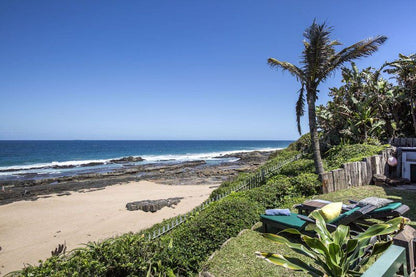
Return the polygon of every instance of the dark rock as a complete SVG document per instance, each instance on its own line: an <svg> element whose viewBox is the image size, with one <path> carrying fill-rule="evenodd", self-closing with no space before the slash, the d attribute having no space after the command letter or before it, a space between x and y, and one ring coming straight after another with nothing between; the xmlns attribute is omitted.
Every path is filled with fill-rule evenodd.
<svg viewBox="0 0 416 277"><path fill-rule="evenodd" d="M122 163L135 162L144 161L144 159L140 157L128 156L130 157L122 157L124 158L110 160L111 163Z"/></svg>
<svg viewBox="0 0 416 277"><path fill-rule="evenodd" d="M106 164L103 162L90 162L92 163L82 164L81 167L83 167L94 166Z"/></svg>
<svg viewBox="0 0 416 277"><path fill-rule="evenodd" d="M163 199L153 200L145 200L127 203L126 207L129 211L138 210L142 210L146 212L155 212L167 206L168 207L173 207L171 206L176 205L184 198L182 197L178 197L174 198Z"/></svg>
<svg viewBox="0 0 416 277"><path fill-rule="evenodd" d="M73 168L77 166L75 165L56 165L49 167L44 167L47 168L60 169Z"/></svg>

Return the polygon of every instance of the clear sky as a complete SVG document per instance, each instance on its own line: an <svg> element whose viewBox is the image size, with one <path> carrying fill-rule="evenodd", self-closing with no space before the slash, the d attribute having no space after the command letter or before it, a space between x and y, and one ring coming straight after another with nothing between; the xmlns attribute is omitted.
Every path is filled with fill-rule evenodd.
<svg viewBox="0 0 416 277"><path fill-rule="evenodd" d="M319 22L326 21L335 28L331 38L340 40L346 46L365 38L377 35L386 35L389 39L373 57L362 59L357 63L359 67L380 66L387 60L394 60L399 53L408 54L416 52L415 19L416 1L241 1L103 1L29 1L1 0L0 5L0 139L296 139L295 106L299 85L291 75L273 70L266 63L268 56L298 64L302 49L303 31L316 18ZM339 73L321 87L319 103L328 102L328 86L338 86L340 82ZM303 127L307 130L305 116Z"/></svg>

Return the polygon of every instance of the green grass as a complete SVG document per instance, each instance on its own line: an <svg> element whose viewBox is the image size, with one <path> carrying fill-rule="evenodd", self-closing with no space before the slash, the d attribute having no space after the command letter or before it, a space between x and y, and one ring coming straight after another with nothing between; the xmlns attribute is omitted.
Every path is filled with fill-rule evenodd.
<svg viewBox="0 0 416 277"><path fill-rule="evenodd" d="M226 245L215 253L212 259L208 261L204 264L203 269L211 273L215 276L305 276L302 273L289 271L285 269L271 264L256 257L254 253L257 251L268 252L272 252L300 258L301 256L285 246L273 244L261 236L261 224L257 223L252 230L248 230L239 236L231 239ZM353 200L357 200L372 196L387 198L408 205L410 210L405 216L412 220L411 225L416 229L416 204L414 200L416 197L416 191L405 191L375 186L363 186L312 197L333 201L341 201L347 204L349 199ZM300 198L291 200L281 207L289 207L296 203L301 203L306 198Z"/></svg>
<svg viewBox="0 0 416 277"><path fill-rule="evenodd" d="M290 271L281 267L278 267L261 259L257 258L254 253L257 251L272 252L284 252L294 257L303 258L302 255L298 254L285 246L279 246L262 237L257 231L247 230L239 236L233 239L227 244L206 264L207 270L215 276L229 277L240 276L303 276L302 273Z"/></svg>

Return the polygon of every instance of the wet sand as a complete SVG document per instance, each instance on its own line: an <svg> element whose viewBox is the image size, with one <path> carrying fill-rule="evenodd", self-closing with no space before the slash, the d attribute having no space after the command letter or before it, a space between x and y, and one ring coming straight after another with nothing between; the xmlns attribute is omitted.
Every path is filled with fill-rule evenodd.
<svg viewBox="0 0 416 277"><path fill-rule="evenodd" d="M37 264L38 260L50 257L52 251L59 244L66 242L68 251L90 241L100 240L132 231L136 232L149 227L165 219L188 212L208 198L209 195L214 188L212 184L204 185L164 185L146 181L140 181L108 186L99 190L71 192L68 196L49 195L34 201L19 201L9 204L0 206L0 268L0 276L12 271L21 269L25 264ZM183 197L180 203L174 208L165 207L154 213L139 211L129 211L124 207L128 202L146 200L164 199L171 197Z"/></svg>

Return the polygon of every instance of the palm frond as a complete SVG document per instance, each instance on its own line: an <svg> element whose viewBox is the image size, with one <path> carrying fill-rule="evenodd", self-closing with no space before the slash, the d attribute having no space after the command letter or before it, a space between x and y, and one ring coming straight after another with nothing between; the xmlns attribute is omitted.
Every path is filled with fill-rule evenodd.
<svg viewBox="0 0 416 277"><path fill-rule="evenodd" d="M302 58L303 70L308 78L308 82L316 83L319 78L325 70L328 58L332 56L335 53L334 46L339 44L339 42L330 40L330 34L332 30L332 27L327 26L326 23L318 24L314 21L312 25L305 30L304 34L307 44L304 43L305 47L302 53Z"/></svg>
<svg viewBox="0 0 416 277"><path fill-rule="evenodd" d="M296 109L297 125L298 131L301 136L301 129L300 118L304 115L305 107L304 89L304 85L303 84L301 88L299 91L299 97L296 104Z"/></svg>
<svg viewBox="0 0 416 277"><path fill-rule="evenodd" d="M374 38L369 38L358 42L350 46L345 48L331 57L326 65L326 72L321 76L321 80L325 79L329 73L340 66L344 63L356 59L363 57L369 56L378 50L379 46L383 44L387 40L387 36L378 36Z"/></svg>
<svg viewBox="0 0 416 277"><path fill-rule="evenodd" d="M294 65L288 62L285 62L277 60L273 58L269 58L267 62L271 67L275 67L279 68L283 70L289 71L292 75L296 77L298 81L302 81L304 77L304 75L301 69Z"/></svg>

